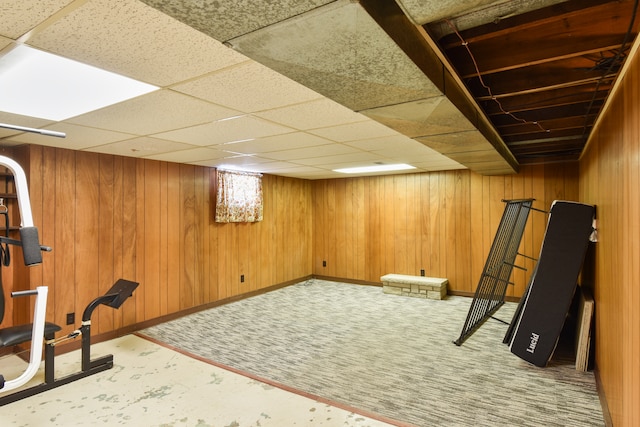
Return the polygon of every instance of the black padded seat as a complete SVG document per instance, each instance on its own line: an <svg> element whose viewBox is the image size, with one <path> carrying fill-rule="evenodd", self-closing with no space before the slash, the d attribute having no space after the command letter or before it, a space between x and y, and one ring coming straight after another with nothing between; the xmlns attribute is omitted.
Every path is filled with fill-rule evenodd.
<svg viewBox="0 0 640 427"><path fill-rule="evenodd" d="M31 341L33 325L31 324L25 324L4 328L0 328L0 348L11 346ZM49 322L45 322L44 333L44 337L47 339L52 339L54 334L62 329L60 326Z"/></svg>

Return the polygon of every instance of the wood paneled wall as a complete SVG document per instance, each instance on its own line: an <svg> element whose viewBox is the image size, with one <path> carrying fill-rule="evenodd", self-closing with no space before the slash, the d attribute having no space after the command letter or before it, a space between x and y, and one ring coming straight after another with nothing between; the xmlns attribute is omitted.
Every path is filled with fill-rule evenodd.
<svg viewBox="0 0 640 427"><path fill-rule="evenodd" d="M519 175L499 176L481 176L466 170L401 175L322 180L313 182L314 223L313 270L314 275L344 278L367 282L380 282L380 276L390 273L419 275L422 268L427 276L446 277L450 282L450 290L472 294L476 287L504 209L503 199L535 198L534 207L547 211L554 199L578 200L578 163L523 167ZM537 258L548 218L545 214L531 211L520 253ZM515 286L510 287L509 295L521 296L526 286L533 262L519 256L517 262L529 271L514 270Z"/></svg>
<svg viewBox="0 0 640 427"><path fill-rule="evenodd" d="M13 156L27 172L33 215L43 244L51 246L54 251L44 254L43 265L27 269L20 266L20 255L14 255L11 270L7 272L7 290L49 285L48 320L65 326L66 314L75 312L78 325L85 306L108 289L120 277L141 283L133 296L117 311L102 305L94 314L92 323L95 333L105 333L133 324L309 276L311 272L312 240L311 185L309 181L265 175L263 179L264 220L258 223L220 224L213 222L215 170L210 168L37 146L15 149ZM66 326L65 331L72 331L74 326Z"/></svg>
<svg viewBox="0 0 640 427"><path fill-rule="evenodd" d="M630 67L593 134L580 164L580 200L597 206L598 242L592 255L593 269L585 278L594 289L595 297L595 341L596 363L614 426L640 426L640 192L640 59L637 54L630 61Z"/></svg>

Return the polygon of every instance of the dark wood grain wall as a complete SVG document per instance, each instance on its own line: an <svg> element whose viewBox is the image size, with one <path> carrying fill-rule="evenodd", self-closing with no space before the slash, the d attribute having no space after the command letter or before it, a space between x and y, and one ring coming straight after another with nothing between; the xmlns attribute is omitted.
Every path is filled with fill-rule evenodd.
<svg viewBox="0 0 640 427"><path fill-rule="evenodd" d="M630 66L593 133L580 164L580 200L597 206L598 242L589 260L592 266L585 278L595 290L595 345L596 363L614 426L640 426L640 298L640 185L640 58L637 54L630 60Z"/></svg>
<svg viewBox="0 0 640 427"><path fill-rule="evenodd" d="M258 223L220 224L213 221L215 170L210 168L37 146L15 149L12 154L27 171L33 215L43 244L51 246L54 251L44 254L43 265L26 269L18 264L19 256L15 256L11 269L4 269L6 290L49 285L48 320L65 326L67 313L75 313L78 322L85 307L90 301L107 291L118 277L138 281L140 285L132 297L118 311L102 306L94 313L93 328L98 334L305 277L311 274L312 207L310 181L265 175L263 179L264 205L264 221ZM23 321L27 320L26 309L16 310L9 304L14 313L22 313ZM70 332L74 325L64 328Z"/></svg>
<svg viewBox="0 0 640 427"><path fill-rule="evenodd" d="M451 291L471 295L475 289L504 209L503 199L535 198L534 207L547 211L553 200L578 200L578 163L539 166L526 166L518 175L498 176L483 176L464 170L402 175L322 180L313 182L314 223L313 258L313 273L321 276L346 278L358 281L379 283L382 275L390 273L419 275L421 270L428 276L449 278ZM536 258L544 235L547 218L546 214L531 211L519 253ZM514 285L508 290L511 296L521 296L534 262L522 256L516 261L528 271L514 269Z"/></svg>

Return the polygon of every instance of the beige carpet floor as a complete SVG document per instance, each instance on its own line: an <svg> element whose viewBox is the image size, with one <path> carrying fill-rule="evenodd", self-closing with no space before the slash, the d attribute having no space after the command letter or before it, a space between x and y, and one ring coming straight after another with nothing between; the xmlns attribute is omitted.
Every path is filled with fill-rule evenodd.
<svg viewBox="0 0 640 427"><path fill-rule="evenodd" d="M490 319L461 346L454 345L465 320L472 298L450 297L443 300L429 300L384 294L380 288L319 280L310 280L289 287L194 314L144 330L140 333L195 355L309 394L401 422L422 426L604 426L604 420L593 372L577 372L573 360L555 356L546 368L536 367L515 356L502 341L508 325ZM495 316L509 322L517 304L507 302Z"/></svg>

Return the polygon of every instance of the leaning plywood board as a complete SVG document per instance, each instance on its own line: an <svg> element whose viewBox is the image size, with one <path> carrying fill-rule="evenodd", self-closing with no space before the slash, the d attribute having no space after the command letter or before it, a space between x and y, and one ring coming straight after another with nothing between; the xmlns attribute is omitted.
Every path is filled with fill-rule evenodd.
<svg viewBox="0 0 640 427"><path fill-rule="evenodd" d="M576 370L583 371L588 371L591 339L591 328L594 311L594 301L590 290L581 286L581 288L576 329L576 339L575 343L576 361Z"/></svg>

